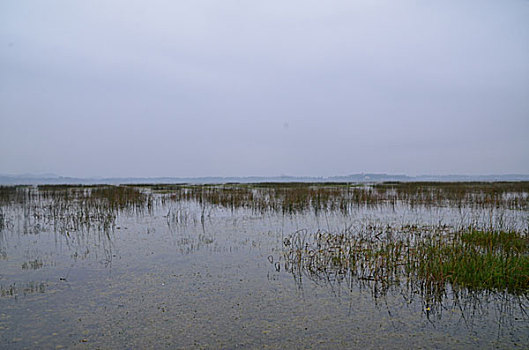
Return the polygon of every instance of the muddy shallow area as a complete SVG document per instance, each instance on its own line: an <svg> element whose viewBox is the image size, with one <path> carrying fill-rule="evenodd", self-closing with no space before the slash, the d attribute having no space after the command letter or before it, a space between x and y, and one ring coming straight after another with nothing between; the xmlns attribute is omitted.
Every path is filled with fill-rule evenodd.
<svg viewBox="0 0 529 350"><path fill-rule="evenodd" d="M404 234L401 229L412 226L425 231L433 227L456 230L468 227L516 231L527 237L529 222L526 191L510 189L488 198L484 190L468 191L458 198L439 194L436 186L428 197L424 191L412 198L393 186L383 189L329 185L300 185L291 189L269 185L179 186L3 187L0 212L0 343L2 348L262 348L477 348L525 348L529 342L528 291L470 289L447 283L440 294L432 295L411 286L406 280L381 286L375 281L330 268L315 273L288 262L291 234L303 232L309 240L317 232L346 232L352 234L379 229Z"/></svg>

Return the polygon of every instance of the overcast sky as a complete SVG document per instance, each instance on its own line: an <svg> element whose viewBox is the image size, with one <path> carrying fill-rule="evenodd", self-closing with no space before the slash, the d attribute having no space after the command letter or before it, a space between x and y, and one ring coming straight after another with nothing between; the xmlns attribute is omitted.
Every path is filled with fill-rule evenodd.
<svg viewBox="0 0 529 350"><path fill-rule="evenodd" d="M40 1L4 0L0 2L0 173L54 173L67 176L195 176L300 175L327 176L366 172L410 174L482 174L529 173L529 0L464 1L293 0L93 1Z"/></svg>

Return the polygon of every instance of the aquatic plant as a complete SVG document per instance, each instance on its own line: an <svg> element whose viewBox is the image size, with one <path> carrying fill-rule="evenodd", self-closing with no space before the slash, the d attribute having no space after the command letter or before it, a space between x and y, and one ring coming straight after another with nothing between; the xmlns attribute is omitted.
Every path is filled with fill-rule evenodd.
<svg viewBox="0 0 529 350"><path fill-rule="evenodd" d="M393 285L405 284L414 290L431 298L439 298L449 285L454 288L466 288L470 290L506 291L513 294L529 294L529 240L527 232L507 232L499 230L488 231L471 228L453 231L446 226L430 227L405 226L398 228L382 227L371 227L362 232L345 231L337 233L319 231L310 235L305 231L298 231L285 238L284 243L285 268L293 274L304 274L312 279L341 279L349 277L362 281L372 281L376 291L385 291Z"/></svg>

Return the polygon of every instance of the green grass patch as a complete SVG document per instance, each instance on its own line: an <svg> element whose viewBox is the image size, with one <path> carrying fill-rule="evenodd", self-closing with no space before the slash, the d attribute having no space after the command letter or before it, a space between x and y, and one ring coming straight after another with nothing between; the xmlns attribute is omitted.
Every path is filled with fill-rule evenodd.
<svg viewBox="0 0 529 350"><path fill-rule="evenodd" d="M318 232L310 236L306 231L299 231L285 239L285 248L286 268L293 272L306 274L310 277L329 279L329 275L349 275L361 280L373 281L383 288L404 282L419 291L428 291L432 293L443 293L449 283L454 287L478 291L506 291L513 294L527 294L529 290L529 240L526 232L489 231L470 229L449 232L445 227L433 228L408 227L383 231L377 229L361 233L346 232L337 234Z"/></svg>

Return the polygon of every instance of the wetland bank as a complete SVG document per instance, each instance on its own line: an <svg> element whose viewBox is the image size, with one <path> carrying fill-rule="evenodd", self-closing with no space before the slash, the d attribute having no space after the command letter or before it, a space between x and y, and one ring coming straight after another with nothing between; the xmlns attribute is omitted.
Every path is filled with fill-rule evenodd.
<svg viewBox="0 0 529 350"><path fill-rule="evenodd" d="M523 348L529 344L529 182L481 183L420 183L360 184L338 183L260 183L256 184L76 186L68 185L0 186L0 343L2 348L354 348L466 348L470 347Z"/></svg>

